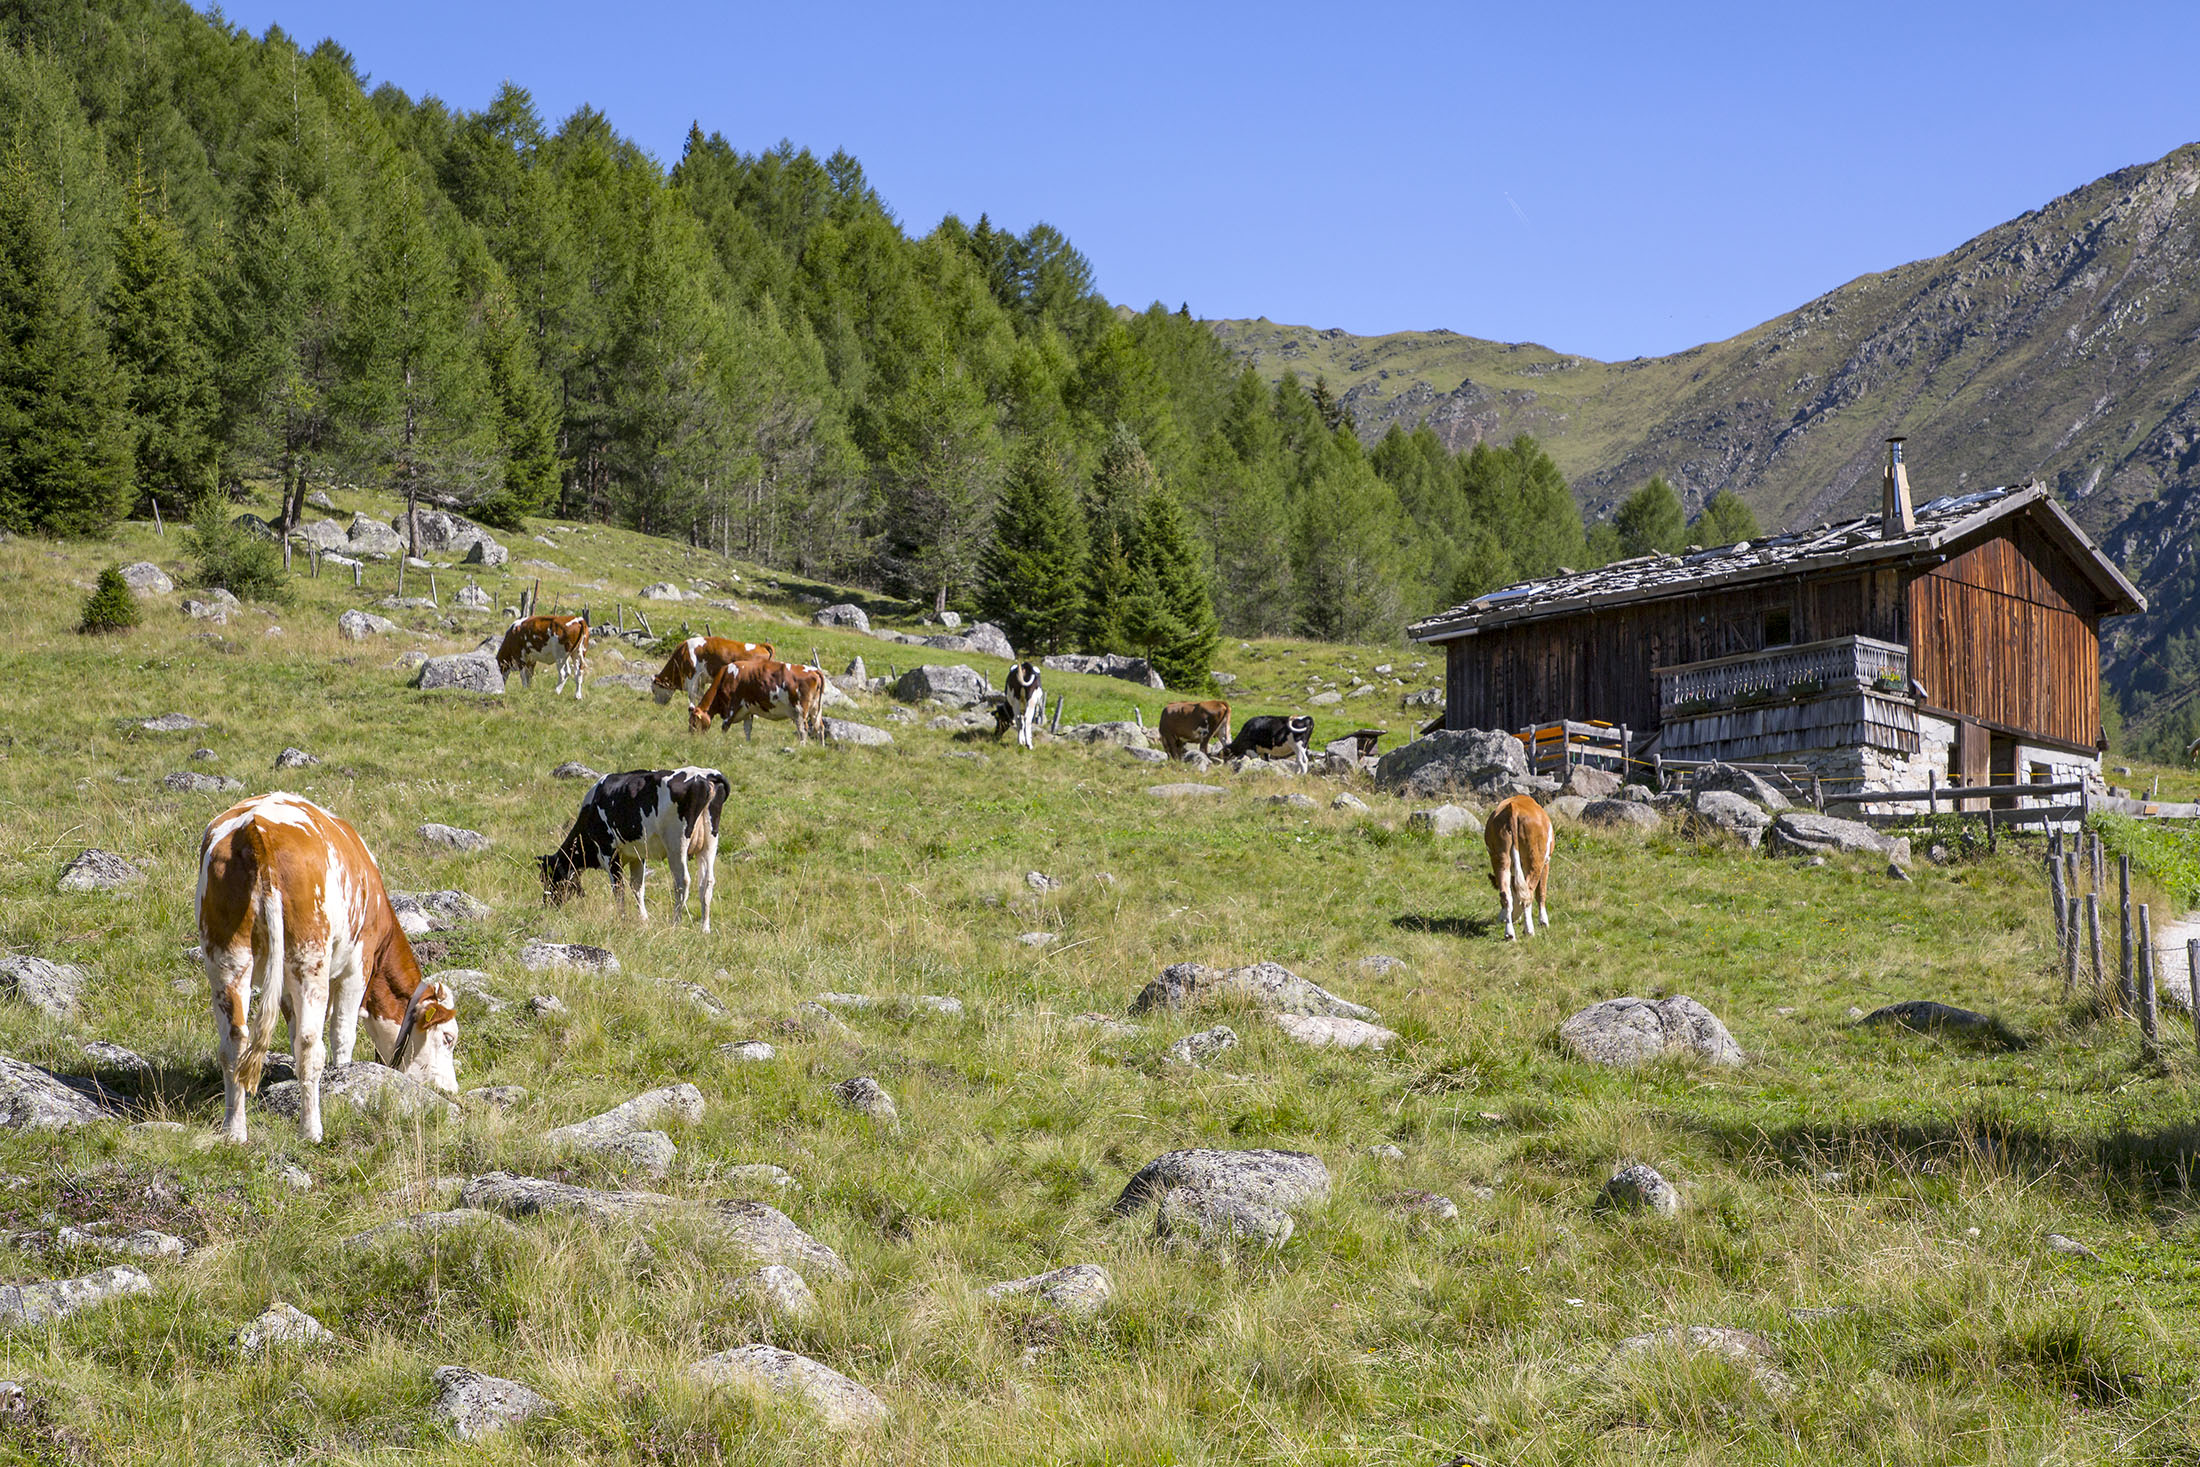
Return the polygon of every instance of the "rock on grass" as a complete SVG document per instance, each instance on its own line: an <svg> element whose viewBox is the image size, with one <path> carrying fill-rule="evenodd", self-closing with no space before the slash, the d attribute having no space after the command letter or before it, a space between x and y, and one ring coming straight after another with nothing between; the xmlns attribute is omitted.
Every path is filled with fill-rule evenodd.
<svg viewBox="0 0 2200 1467"><path fill-rule="evenodd" d="M532 972L562 969L609 973L620 972L619 960L608 950L583 944L558 943L541 940L529 940L520 950L519 959L523 967Z"/></svg>
<svg viewBox="0 0 2200 1467"><path fill-rule="evenodd" d="M0 958L0 990L57 1020L67 1020L75 1016L86 979L84 972L72 964L58 963L32 955L11 955Z"/></svg>
<svg viewBox="0 0 2200 1467"><path fill-rule="evenodd" d="M798 1320L813 1319L819 1310L815 1295L799 1272L782 1264L771 1264L735 1280L733 1286L735 1292L760 1304L769 1311Z"/></svg>
<svg viewBox="0 0 2200 1467"><path fill-rule="evenodd" d="M1331 1180L1322 1159L1307 1153L1269 1149L1231 1150L1196 1148L1167 1152L1151 1161L1134 1174L1112 1207L1117 1214L1128 1214L1155 1200L1172 1188L1195 1187L1218 1194L1236 1195L1271 1206L1288 1207L1327 1196Z"/></svg>
<svg viewBox="0 0 2200 1467"><path fill-rule="evenodd" d="M640 1191L606 1191L496 1171L474 1179L460 1191L460 1207L490 1209L519 1219L537 1215L577 1215L593 1222L646 1223L687 1219L712 1229L765 1262L780 1262L836 1278L846 1278L850 1270L835 1252L769 1205L748 1201L724 1200L701 1202Z"/></svg>
<svg viewBox="0 0 2200 1467"><path fill-rule="evenodd" d="M1210 1029L1184 1036L1168 1046L1163 1056L1164 1063L1181 1066L1200 1066L1239 1042L1235 1032L1227 1026L1216 1026Z"/></svg>
<svg viewBox="0 0 2200 1467"><path fill-rule="evenodd" d="M119 855L94 848L83 851L64 868L57 882L57 889L66 892L82 892L114 889L131 885L144 880L144 871Z"/></svg>
<svg viewBox="0 0 2200 1467"><path fill-rule="evenodd" d="M998 1298L1032 1295L1065 1312L1087 1314L1098 1311L1113 1294L1112 1279L1105 1268L1094 1264L1071 1264L1039 1275L994 1284L985 1290L987 1297Z"/></svg>
<svg viewBox="0 0 2200 1467"><path fill-rule="evenodd" d="M234 1339L240 1353L254 1355L278 1346L308 1346L331 1342L336 1338L319 1320L290 1304L278 1301L261 1315L239 1330Z"/></svg>
<svg viewBox="0 0 2200 1467"><path fill-rule="evenodd" d="M1343 999L1271 961L1236 968L1218 969L1195 963L1172 964L1140 992L1130 1005L1130 1013L1141 1014L1156 1009L1178 1011L1221 1002L1237 1002L1273 1012L1352 1018L1370 1022L1377 1017L1375 1011Z"/></svg>
<svg viewBox="0 0 2200 1467"><path fill-rule="evenodd" d="M1740 1066L1746 1057L1718 1018L1691 997L1683 995L1657 1001L1628 997L1604 1001L1574 1014L1560 1027L1559 1036L1584 1061L1622 1067L1641 1064L1669 1054L1693 1056L1716 1066Z"/></svg>
<svg viewBox="0 0 2200 1467"><path fill-rule="evenodd" d="M118 1114L103 1103L104 1093L94 1082L62 1078L42 1068L12 1058L0 1057L0 1130L64 1129L118 1118Z"/></svg>
<svg viewBox="0 0 2200 1467"><path fill-rule="evenodd" d="M748 1345L706 1357L690 1366L692 1374L705 1385L733 1387L799 1405L813 1412L827 1428L838 1431L858 1430L882 1424L889 1414L884 1402L870 1390L837 1371L810 1358L766 1345Z"/></svg>
<svg viewBox="0 0 2200 1467"><path fill-rule="evenodd" d="M870 1076L857 1076L832 1087L834 1095L848 1108L881 1124L893 1124L898 1122L898 1111L890 1094Z"/></svg>
<svg viewBox="0 0 2200 1467"><path fill-rule="evenodd" d="M1211 1192L1193 1185L1170 1189L1163 1197L1155 1218L1155 1235L1164 1241L1225 1250L1242 1243L1270 1248L1281 1247L1293 1234L1295 1223L1286 1210L1230 1192Z"/></svg>
<svg viewBox="0 0 2200 1467"><path fill-rule="evenodd" d="M1397 1041L1400 1037L1396 1032L1377 1025L1350 1018L1279 1013L1273 1017L1277 1026L1294 1041L1317 1048L1370 1049L1380 1050Z"/></svg>
<svg viewBox="0 0 2200 1467"><path fill-rule="evenodd" d="M130 1294L149 1292L153 1286L149 1277L139 1269L118 1265L76 1278L0 1287L0 1327L27 1327L48 1324Z"/></svg>
<svg viewBox="0 0 2200 1467"><path fill-rule="evenodd" d="M1610 1177L1600 1193L1598 1201L1600 1207L1626 1211L1646 1211L1669 1217L1677 1215L1681 1209L1682 1199L1679 1190L1651 1165L1636 1163L1622 1169Z"/></svg>
<svg viewBox="0 0 2200 1467"><path fill-rule="evenodd" d="M475 1440L498 1432L511 1425L554 1412L559 1408L553 1402L518 1381L480 1374L464 1367L443 1366L432 1374L437 1394L431 1413L462 1440Z"/></svg>

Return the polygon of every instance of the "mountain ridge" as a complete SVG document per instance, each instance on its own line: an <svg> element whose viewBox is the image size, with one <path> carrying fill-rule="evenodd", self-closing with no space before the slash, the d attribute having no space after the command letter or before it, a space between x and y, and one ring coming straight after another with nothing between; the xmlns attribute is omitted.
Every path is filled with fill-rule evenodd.
<svg viewBox="0 0 2200 1467"><path fill-rule="evenodd" d="M1606 362L1537 345L1426 331L1365 337L1256 320L1213 322L1218 338L1267 375L1325 376L1368 440L1425 422L1453 448L1533 432L1568 475L1587 512L1601 515L1654 474L1665 475L1692 508L1723 489L1739 493L1769 526L1796 526L1871 507L1886 436L1907 435L1913 481L1922 497L2038 477L2150 596L2150 611L2104 627L2103 673L2132 717L2200 732L2200 566L2200 298L2200 143L2106 175L1931 258L1860 276L1735 336L1665 356Z"/></svg>

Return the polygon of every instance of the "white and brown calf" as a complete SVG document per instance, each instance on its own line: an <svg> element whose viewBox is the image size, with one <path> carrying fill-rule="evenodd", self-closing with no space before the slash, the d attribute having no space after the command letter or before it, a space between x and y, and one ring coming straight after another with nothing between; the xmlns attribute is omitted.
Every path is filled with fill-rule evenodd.
<svg viewBox="0 0 2200 1467"><path fill-rule="evenodd" d="M656 704L665 705L677 693L692 705L700 702L720 671L736 662L772 659L774 652L773 644L736 641L729 638L692 636L677 645L652 683L652 694Z"/></svg>
<svg viewBox="0 0 2200 1467"><path fill-rule="evenodd" d="M1485 825L1485 841L1491 862L1490 881L1500 894L1504 907L1508 941L1516 937L1514 922L1516 905L1531 937L1539 916L1547 930L1550 923L1546 902L1549 865L1555 837L1547 812L1531 797L1518 794L1503 801L1489 816Z"/></svg>
<svg viewBox="0 0 2200 1467"><path fill-rule="evenodd" d="M448 985L425 980L385 890L376 861L350 824L299 796L277 792L247 800L216 817L201 838L197 900L198 931L209 983L225 1097L224 1135L234 1143L246 1141L245 1098L258 1088L279 1013L289 1016L294 1061L302 1095L301 1129L310 1143L323 1139L319 1086L324 1060L323 1032L334 1006L336 1063L349 1064L362 1021L379 1059L403 1073L446 1093L457 1093L455 996Z"/></svg>
<svg viewBox="0 0 2200 1467"><path fill-rule="evenodd" d="M525 617L510 624L497 653L497 666L506 683L515 672L522 677L523 687L531 688L532 672L536 666L556 666L559 676L553 693L562 693L569 676L574 683L576 701L582 698L590 628L585 614L564 617L547 614Z"/></svg>
<svg viewBox="0 0 2200 1467"><path fill-rule="evenodd" d="M702 931L710 932L717 846L723 808L730 793L730 781L717 769L686 767L675 770L643 770L606 775L591 788L570 831L557 850L537 859L546 902L557 906L580 893L582 872L599 869L607 874L623 915L622 868L630 870L640 920L647 921L645 888L648 856L663 857L671 874L676 923L684 916L692 869L700 897Z"/></svg>

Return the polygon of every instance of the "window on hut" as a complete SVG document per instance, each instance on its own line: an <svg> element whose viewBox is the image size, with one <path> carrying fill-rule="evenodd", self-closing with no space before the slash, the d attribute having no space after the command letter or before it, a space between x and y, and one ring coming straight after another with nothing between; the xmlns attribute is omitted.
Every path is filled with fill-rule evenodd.
<svg viewBox="0 0 2200 1467"><path fill-rule="evenodd" d="M1787 608L1775 608L1765 612L1763 618L1762 645L1768 647L1790 645L1793 641L1791 611Z"/></svg>

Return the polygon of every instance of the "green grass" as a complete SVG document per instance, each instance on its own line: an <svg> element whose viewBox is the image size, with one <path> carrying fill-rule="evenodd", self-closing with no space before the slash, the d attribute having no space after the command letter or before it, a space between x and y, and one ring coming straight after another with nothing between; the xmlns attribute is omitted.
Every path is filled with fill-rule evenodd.
<svg viewBox="0 0 2200 1467"><path fill-rule="evenodd" d="M606 684L587 697L424 698L396 654L472 646L497 613L428 640L338 641L349 583L302 581L294 606L210 628L147 596L145 626L120 638L75 635L78 582L112 559L181 557L134 525L107 546L0 543L0 945L78 961L92 976L81 1020L63 1025L0 1001L0 1053L81 1072L80 1041L113 1039L156 1063L151 1110L191 1128L0 1138L0 1218L8 1229L125 1215L204 1245L142 1296L0 1343L0 1368L41 1403L32 1424L0 1427L0 1458L49 1462L1356 1463L2193 1462L2200 1454L2192 1363L2200 1328L2191 1046L2145 1064L2131 1029L2062 999L2037 859L2018 850L1892 882L1869 863L1810 867L1682 841L1561 828L1548 936L1504 944L1478 843L1412 834L1394 799L1361 816L1270 806L1266 792L1324 782L1239 782L1214 804L1166 805L1142 793L1158 774L1118 753L1050 743L1029 754L860 713L897 736L880 751L687 735L680 711ZM325 1148L261 1112L244 1151L208 1145L221 1108L202 978L189 962L195 842L225 798L173 795L158 780L183 768L301 790L359 825L395 888L464 887L497 913L431 965L485 968L505 1009L462 1008L461 1083L527 1086L519 1109L420 1124L332 1110ZM707 1096L663 1190L728 1196L727 1167L772 1161L801 1183L774 1202L850 1262L809 1325L764 1318L727 1287L746 1263L706 1236L526 1222L519 1240L346 1255L335 1238L453 1200L462 1179L500 1168L613 1186L616 1174L546 1151L539 1133L677 1079ZM619 920L600 881L574 907L544 911L530 861L560 837L582 791L547 774L566 758L607 770L707 760L731 777L715 930ZM1279 1253L1230 1261L1170 1255L1107 1205L1144 1160L1181 1145L1296 1147L1324 1157L1336 1184ZM1136 1040L1098 1040L1068 1017L1123 1007L1165 963L1265 958L1375 1007L1404 1040L1382 1056L1300 1050L1255 1014L1224 1014L1243 1042L1204 1072L1169 1071L1160 1051L1214 1014L1148 1020ZM1586 1002L1623 994L1692 994L1721 1015L1753 1058L1744 1070L1594 1071L1558 1048L1555 1027ZM842 1442L769 1407L697 1392L683 1367L705 1353L763 1339L815 1356L881 1392L894 1418L875 1438ZM658 579L726 578L717 557L606 530L546 533L544 599L605 606ZM428 1425L429 1372L447 1362L527 1380L565 1409L487 1444L454 1443ZM669 615L884 669L914 650L802 626L804 584L743 565L739 615L691 605ZM1417 652L1227 643L1240 717ZM1775 1398L1719 1360L1660 1357L1617 1375L1602 1368L1619 1339L1685 1323L1751 1327L1774 1341L1794 1393ZM1848 1027L1847 1009L1918 996L1991 1010L2030 1042L2006 1051ZM1080 1260L1109 1268L1116 1299L1089 1321L981 1296L984 1284ZM959 996L961 1019L861 1012L837 1038L789 1026L796 1004L824 990ZM277 1298L314 1312L342 1338L328 1349L242 1361L228 1337ZM1688 1195L1675 1222L1598 1215L1593 1196L1616 1163L1653 1162ZM148 882L125 897L57 894L58 868L86 845L152 861ZM526 975L518 944L545 933L615 949L623 976ZM1078 719L1156 714L1162 694L1052 674ZM872 1074L904 1116L886 1135L837 1106L828 1085ZM1386 690L1325 712L1323 732L1413 719ZM1459 1222L1407 1223L1380 1202L1405 1187L1454 1196ZM486 855L431 855L413 832L432 819L491 833ZM657 979L701 983L736 1015L705 1017ZM780 1047L770 1064L735 1065L716 1046L754 1036ZM207 721L205 732L156 736L135 723L175 709ZM58 1262L0 1252L9 1279L56 1276ZM294 743L325 762L275 778L273 755ZM279 1160L306 1166L317 1186L297 1194L272 1175ZM2046 1231L2083 1239L2099 1261L2051 1254ZM533 992L561 995L568 1015L531 1018ZM531 567L483 583L506 605ZM1062 934L1043 954L1013 941L1034 928Z"/></svg>

